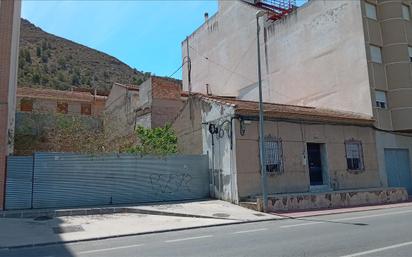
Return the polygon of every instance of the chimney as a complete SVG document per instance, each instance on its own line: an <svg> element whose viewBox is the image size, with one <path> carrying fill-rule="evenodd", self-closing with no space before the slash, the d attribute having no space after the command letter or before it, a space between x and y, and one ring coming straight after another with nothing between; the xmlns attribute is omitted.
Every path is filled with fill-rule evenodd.
<svg viewBox="0 0 412 257"><path fill-rule="evenodd" d="M209 97L210 95L211 97L212 93L210 89L210 85L208 84L206 84L206 92Z"/></svg>
<svg viewBox="0 0 412 257"><path fill-rule="evenodd" d="M204 14L205 22L207 22L209 17L209 15L206 11Z"/></svg>

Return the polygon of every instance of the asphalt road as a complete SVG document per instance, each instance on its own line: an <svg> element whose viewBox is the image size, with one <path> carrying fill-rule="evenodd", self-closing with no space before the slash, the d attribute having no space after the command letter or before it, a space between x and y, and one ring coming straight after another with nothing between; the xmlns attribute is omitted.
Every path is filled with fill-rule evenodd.
<svg viewBox="0 0 412 257"><path fill-rule="evenodd" d="M255 256L310 257L314 256L337 257L353 257L357 256L376 257L412 256L412 207L398 208L305 218L273 221L207 228L120 238L87 242L0 251L0 256L13 257L17 256L28 257L32 256L41 257L100 257L173 256Z"/></svg>

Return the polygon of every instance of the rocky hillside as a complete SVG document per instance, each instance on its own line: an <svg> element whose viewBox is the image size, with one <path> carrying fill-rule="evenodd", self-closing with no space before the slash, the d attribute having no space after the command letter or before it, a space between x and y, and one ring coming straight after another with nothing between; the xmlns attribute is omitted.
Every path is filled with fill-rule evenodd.
<svg viewBox="0 0 412 257"><path fill-rule="evenodd" d="M67 90L71 88L77 89L90 90L97 89L99 93L107 94L114 82L139 84L151 74L142 72L132 68L115 58L102 52L90 48L46 32L37 27L33 24L23 18L21 24L19 66L18 83L20 87L24 86L33 87L43 87L63 90Z"/></svg>

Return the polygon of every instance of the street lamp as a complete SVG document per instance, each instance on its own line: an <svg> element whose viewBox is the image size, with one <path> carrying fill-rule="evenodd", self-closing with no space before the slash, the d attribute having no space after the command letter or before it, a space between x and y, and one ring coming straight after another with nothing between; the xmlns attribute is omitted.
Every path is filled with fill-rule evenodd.
<svg viewBox="0 0 412 257"><path fill-rule="evenodd" d="M262 84L261 71L260 48L260 29L259 18L265 15L264 11L261 10L256 13L257 37L257 50L258 72L258 77L259 99L259 140L260 160L261 182L262 191L263 209L264 212L267 212L268 208L268 198L266 186L266 172L264 160L265 156L264 147L264 115L262 93Z"/></svg>

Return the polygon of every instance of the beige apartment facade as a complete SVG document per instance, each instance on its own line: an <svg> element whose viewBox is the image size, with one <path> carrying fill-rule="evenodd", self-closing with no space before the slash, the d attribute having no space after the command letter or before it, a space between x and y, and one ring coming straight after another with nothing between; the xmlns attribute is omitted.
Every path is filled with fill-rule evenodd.
<svg viewBox="0 0 412 257"><path fill-rule="evenodd" d="M17 76L18 48L19 44L20 24L21 1L17 0L12 0L8 1L2 0L0 2L0 141L0 209L4 209L3 195L5 183L6 165L6 156L13 152L14 119Z"/></svg>
<svg viewBox="0 0 412 257"><path fill-rule="evenodd" d="M287 16L277 21L272 21L266 16L259 19L262 30L260 34L264 101L275 103L319 107L363 114L375 119L374 125L381 181L384 186L404 186L412 194L412 134L412 41L411 2L406 0L367 0L345 1L311 0ZM260 1L242 1L219 1L219 10L182 43L182 56L186 58L188 47L191 61L191 82L190 89L194 92L209 93L246 100L256 100L258 95L257 80L256 19L256 12L262 9L255 4ZM187 66L183 69L183 89L189 89L187 77ZM397 183L394 178L408 176L405 183ZM392 163L404 163L399 167L394 167ZM402 170L400 175L397 170Z"/></svg>

